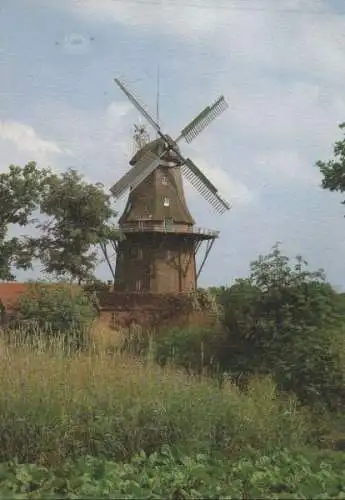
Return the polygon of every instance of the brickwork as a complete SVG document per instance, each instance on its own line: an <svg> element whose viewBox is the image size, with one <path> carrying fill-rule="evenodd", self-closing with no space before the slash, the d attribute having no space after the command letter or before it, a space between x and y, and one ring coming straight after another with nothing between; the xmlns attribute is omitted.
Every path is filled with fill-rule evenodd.
<svg viewBox="0 0 345 500"><path fill-rule="evenodd" d="M132 293L102 292L97 294L99 305L99 313L101 321L109 326L116 328L126 328L134 324L137 324L145 328L161 328L175 326L202 325L204 326L214 324L216 320L215 314L207 310L201 311L194 311L190 298L187 294L168 294Z"/></svg>
<svg viewBox="0 0 345 500"><path fill-rule="evenodd" d="M196 289L195 241L194 237L173 234L153 233L129 233L126 240L119 242L118 248L115 279L115 287L118 291L135 292L168 293L182 293Z"/></svg>

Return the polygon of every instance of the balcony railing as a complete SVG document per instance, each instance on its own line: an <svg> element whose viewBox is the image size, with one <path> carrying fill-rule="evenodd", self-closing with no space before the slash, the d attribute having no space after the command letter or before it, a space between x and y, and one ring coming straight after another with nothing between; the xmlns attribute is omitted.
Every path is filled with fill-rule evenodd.
<svg viewBox="0 0 345 500"><path fill-rule="evenodd" d="M131 232L151 232L174 233L179 233L198 234L208 236L215 238L219 237L219 231L211 230L204 228L192 226L173 224L166 224L168 225L160 224L152 224L140 221L137 223L129 224L125 224L118 227L119 231L126 233Z"/></svg>

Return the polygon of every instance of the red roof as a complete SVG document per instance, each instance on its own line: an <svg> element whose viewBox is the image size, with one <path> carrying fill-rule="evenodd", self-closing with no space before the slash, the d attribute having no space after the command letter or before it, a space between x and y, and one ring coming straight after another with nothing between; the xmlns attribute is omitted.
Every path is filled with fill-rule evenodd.
<svg viewBox="0 0 345 500"><path fill-rule="evenodd" d="M0 282L0 303L2 303L6 310L10 310L14 308L17 303L19 296L25 292L27 288L28 284L27 283L7 282Z"/></svg>
<svg viewBox="0 0 345 500"><path fill-rule="evenodd" d="M28 288L32 283L5 282L4 282L0 282L0 303L4 306L5 310L10 311L14 309L18 302L19 296L25 292L26 292ZM79 285L72 284L70 289L80 289ZM49 286L59 286L59 284L50 283Z"/></svg>

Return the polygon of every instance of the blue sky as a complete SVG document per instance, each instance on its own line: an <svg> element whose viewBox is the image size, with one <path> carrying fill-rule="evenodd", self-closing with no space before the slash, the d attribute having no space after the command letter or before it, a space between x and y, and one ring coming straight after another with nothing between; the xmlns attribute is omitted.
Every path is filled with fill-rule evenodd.
<svg viewBox="0 0 345 500"><path fill-rule="evenodd" d="M335 286L345 288L345 208L340 204L341 196L320 189L321 177L314 165L317 159L329 159L334 141L342 137L337 125L345 119L345 5L339 1L313 0L236 0L0 0L0 170L5 171L10 163L23 165L30 160L58 169L77 168L92 182L102 181L108 189L127 169L132 149L132 126L139 116L113 83L114 76L123 76L154 114L156 105L156 73L160 67L160 115L163 128L173 136L204 107L223 93L229 102L230 108L190 145L181 147L216 184L223 196L232 202L232 210L220 216L186 183L187 202L198 225L221 231L200 279L200 285L225 284L247 274L249 263L260 253L267 253L276 241L281 241L283 250L290 256L302 254L313 268L324 268L329 279ZM99 277L107 278L107 269L100 266ZM35 277L37 269L19 277ZM124 200L115 206L123 209Z"/></svg>

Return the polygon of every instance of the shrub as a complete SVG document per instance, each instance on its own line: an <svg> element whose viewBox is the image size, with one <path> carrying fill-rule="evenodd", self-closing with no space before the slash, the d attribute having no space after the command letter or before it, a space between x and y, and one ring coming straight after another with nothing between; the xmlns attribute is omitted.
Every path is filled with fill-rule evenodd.
<svg viewBox="0 0 345 500"><path fill-rule="evenodd" d="M36 336L38 332L48 338L59 336L73 344L79 347L84 343L86 334L95 316L96 312L89 297L78 287L74 287L63 283L55 285L42 283L32 283L28 288L27 292L20 296L18 305L17 316L18 321L23 327L25 335L32 336Z"/></svg>
<svg viewBox="0 0 345 500"><path fill-rule="evenodd" d="M207 372L210 374L219 370L218 361L219 355L219 351L224 341L221 330L216 327L212 328L190 327L185 329L175 328L166 330L155 337L153 347L155 361L164 366L168 363L172 363L185 369L190 373L194 372L199 374Z"/></svg>
<svg viewBox="0 0 345 500"><path fill-rule="evenodd" d="M270 254L260 258L251 264L251 273L248 279L239 280L231 287L219 294L224 308L223 323L227 333L227 341L220 361L237 377L255 373L272 374L280 389L287 391L294 391L303 401L314 404L320 402L333 409L345 402L344 393L345 384L344 367L339 351L333 346L340 343L343 336L344 318L344 302L326 281L322 271L312 272L307 270L307 264L301 257L297 257L295 265L291 265L290 260L281 253L278 244Z"/></svg>

